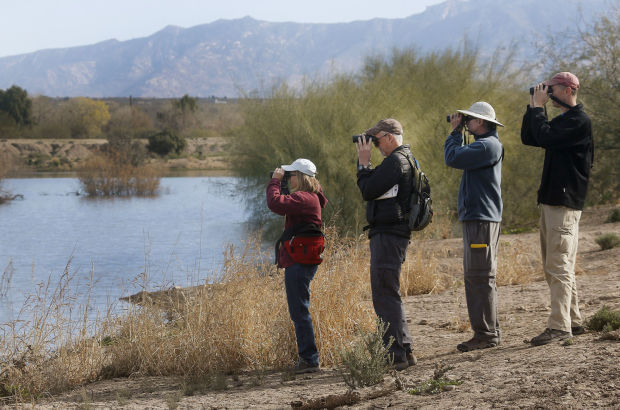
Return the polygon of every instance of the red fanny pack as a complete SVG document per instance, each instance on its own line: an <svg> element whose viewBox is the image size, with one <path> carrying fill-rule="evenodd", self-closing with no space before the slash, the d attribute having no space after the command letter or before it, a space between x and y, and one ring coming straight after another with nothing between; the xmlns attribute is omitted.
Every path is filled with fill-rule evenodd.
<svg viewBox="0 0 620 410"><path fill-rule="evenodd" d="M314 265L319 265L322 261L322 254L324 250L324 236L296 236L283 242L284 247L295 263Z"/></svg>

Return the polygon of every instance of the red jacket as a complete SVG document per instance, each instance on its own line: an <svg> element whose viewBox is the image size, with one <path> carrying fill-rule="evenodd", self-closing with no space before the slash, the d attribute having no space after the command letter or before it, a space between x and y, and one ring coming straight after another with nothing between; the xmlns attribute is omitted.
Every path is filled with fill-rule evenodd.
<svg viewBox="0 0 620 410"><path fill-rule="evenodd" d="M321 211L325 206L328 201L320 188L318 193L313 193L302 191L298 191L288 195L281 195L281 181L273 177L266 189L267 204L268 208L274 213L285 216L285 229L303 223L309 223L322 226ZM278 267L285 268L295 264L282 246L279 252L279 258Z"/></svg>

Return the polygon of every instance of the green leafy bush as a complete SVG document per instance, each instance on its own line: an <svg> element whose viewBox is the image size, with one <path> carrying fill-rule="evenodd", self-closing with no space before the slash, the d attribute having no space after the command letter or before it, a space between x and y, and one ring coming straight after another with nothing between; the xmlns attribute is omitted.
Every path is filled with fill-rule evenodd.
<svg viewBox="0 0 620 410"><path fill-rule="evenodd" d="M590 330L599 331L612 331L620 328L620 311L614 311L610 310L604 305L600 310L595 313L587 322L587 326Z"/></svg>
<svg viewBox="0 0 620 410"><path fill-rule="evenodd" d="M386 332L389 325L385 325L380 319L377 319L376 331L372 332L359 331L359 339L348 348L341 350L340 355L343 365L345 369L342 373L342 377L347 385L352 388L375 385L381 382L386 374L391 368L392 363L389 358L388 353L389 346L384 346L383 341L383 336Z"/></svg>
<svg viewBox="0 0 620 410"><path fill-rule="evenodd" d="M620 245L620 236L614 233L609 233L600 236L595 239L596 243L601 247L601 250L606 250L611 249L619 245Z"/></svg>
<svg viewBox="0 0 620 410"><path fill-rule="evenodd" d="M186 145L186 140L169 129L162 132L148 137L149 142L147 146L148 150L162 156L172 153L180 154L184 149Z"/></svg>
<svg viewBox="0 0 620 410"><path fill-rule="evenodd" d="M613 209L613 210L606 221L608 223L612 223L619 222L620 220L620 209L616 208L617 209Z"/></svg>
<svg viewBox="0 0 620 410"><path fill-rule="evenodd" d="M463 380L450 380L445 374L454 367L450 366L444 366L440 364L436 364L433 378L423 382L419 385L408 392L413 395L432 394L437 394L448 389L447 386L454 386L462 384Z"/></svg>

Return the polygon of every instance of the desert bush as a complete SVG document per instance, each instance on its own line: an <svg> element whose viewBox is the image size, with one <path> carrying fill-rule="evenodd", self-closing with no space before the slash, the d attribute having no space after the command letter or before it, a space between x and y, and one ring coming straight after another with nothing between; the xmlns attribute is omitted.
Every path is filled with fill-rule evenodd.
<svg viewBox="0 0 620 410"><path fill-rule="evenodd" d="M359 330L357 339L341 350L340 355L344 369L341 374L346 384L353 389L360 387L371 386L380 383L391 368L391 360L388 353L389 345L385 346L383 342L383 337L387 331L387 325L377 318L375 331L371 331Z"/></svg>
<svg viewBox="0 0 620 410"><path fill-rule="evenodd" d="M612 210L606 221L607 223L611 223L620 222L620 209L616 208Z"/></svg>
<svg viewBox="0 0 620 410"><path fill-rule="evenodd" d="M597 244L601 247L601 250L606 250L611 249L619 245L620 245L620 236L614 233L609 233L597 237L595 240Z"/></svg>
<svg viewBox="0 0 620 410"><path fill-rule="evenodd" d="M447 366L440 364L436 364L433 377L414 388L409 390L409 393L413 395L430 394L438 394L445 390L448 385L459 385L464 382L461 380L452 380L446 376L446 373L454 368L453 366Z"/></svg>
<svg viewBox="0 0 620 410"><path fill-rule="evenodd" d="M591 330L598 331L612 331L620 328L620 311L615 311L611 310L604 305L600 310L595 313L587 322L586 326Z"/></svg>
<svg viewBox="0 0 620 410"><path fill-rule="evenodd" d="M447 51L422 55L411 49L397 50L390 55L369 57L359 74L337 75L327 81L308 81L301 90L293 90L285 84L267 91L264 99L247 99L239 103L246 121L237 134L235 150L246 159L234 164L248 190L246 200L258 224L273 223L273 219L263 212L265 176L269 170L300 157L308 158L315 162L323 189L330 201L324 213L326 219L334 221L342 233L357 236L366 223L363 203L356 182L356 151L350 136L362 132L382 118L391 117L398 119L404 127L404 143L411 145L412 151L430 180L434 208L455 215L459 182L462 171L449 168L444 164L443 145L450 130L445 118L447 113L466 108L478 100L489 101L506 127L498 131L506 150L503 172L504 223L508 226L532 225L537 217L535 183L539 180L542 163L542 153L521 145L519 130L523 113L513 108L520 105L518 94L502 85L516 81L509 68L510 56L496 56L487 64L477 64L477 51L466 48L462 51ZM375 166L381 162L379 153L374 149L372 162Z"/></svg>
<svg viewBox="0 0 620 410"><path fill-rule="evenodd" d="M186 145L185 139L169 129L162 132L148 137L149 142L147 146L148 150L162 156L172 153L180 154L184 149Z"/></svg>
<svg viewBox="0 0 620 410"><path fill-rule="evenodd" d="M159 187L160 179L155 168L148 165L133 166L126 156L119 152L113 150L93 155L77 170L78 178L85 193L90 196L116 196L139 195L154 195Z"/></svg>

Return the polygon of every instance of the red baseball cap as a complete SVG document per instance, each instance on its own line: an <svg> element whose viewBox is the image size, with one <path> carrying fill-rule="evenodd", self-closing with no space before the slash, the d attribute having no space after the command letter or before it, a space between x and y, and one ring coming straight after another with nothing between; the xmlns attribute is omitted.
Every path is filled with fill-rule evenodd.
<svg viewBox="0 0 620 410"><path fill-rule="evenodd" d="M556 74L549 80L544 82L544 85L549 86L559 84L570 88L576 90L579 88L579 81L576 75L569 72L561 72Z"/></svg>

